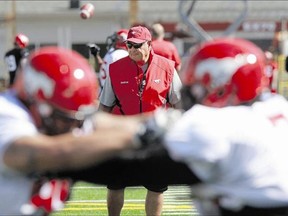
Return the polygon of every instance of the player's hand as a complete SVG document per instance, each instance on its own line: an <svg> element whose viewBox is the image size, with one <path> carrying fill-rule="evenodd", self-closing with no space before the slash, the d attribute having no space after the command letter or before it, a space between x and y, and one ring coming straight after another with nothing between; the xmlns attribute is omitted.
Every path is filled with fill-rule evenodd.
<svg viewBox="0 0 288 216"><path fill-rule="evenodd" d="M153 116L151 117L140 126L138 131L136 135L135 136L135 141L136 145L139 145L139 148L148 148L152 147L152 149L155 144L161 144L164 136L170 128L174 125L177 120L181 117L182 113L180 110L176 109L164 109L160 108L155 111L155 112Z"/></svg>
<svg viewBox="0 0 288 216"><path fill-rule="evenodd" d="M100 51L100 47L96 44L87 44L88 48L89 46L90 52L95 58L97 55Z"/></svg>

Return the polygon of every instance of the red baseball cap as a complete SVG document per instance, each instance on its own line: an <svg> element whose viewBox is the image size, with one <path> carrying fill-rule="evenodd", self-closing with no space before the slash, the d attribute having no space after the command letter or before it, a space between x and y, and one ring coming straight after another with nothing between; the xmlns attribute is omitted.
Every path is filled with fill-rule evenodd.
<svg viewBox="0 0 288 216"><path fill-rule="evenodd" d="M152 39L150 31L145 27L141 26L136 26L131 28L130 28L128 33L127 40L127 41L135 43L144 43L146 41L151 41Z"/></svg>

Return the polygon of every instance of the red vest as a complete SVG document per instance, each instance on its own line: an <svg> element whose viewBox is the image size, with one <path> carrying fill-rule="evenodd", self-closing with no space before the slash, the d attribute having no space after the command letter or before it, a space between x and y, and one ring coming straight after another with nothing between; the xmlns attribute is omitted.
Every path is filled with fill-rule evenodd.
<svg viewBox="0 0 288 216"><path fill-rule="evenodd" d="M174 67L174 62L165 58L155 54L151 50L148 65L149 63L145 76L143 73L141 68L128 56L121 59L111 64L109 70L112 87L116 97L118 99L117 104L120 108L122 115L131 115L155 110L157 107L166 106L169 90L173 79Z"/></svg>

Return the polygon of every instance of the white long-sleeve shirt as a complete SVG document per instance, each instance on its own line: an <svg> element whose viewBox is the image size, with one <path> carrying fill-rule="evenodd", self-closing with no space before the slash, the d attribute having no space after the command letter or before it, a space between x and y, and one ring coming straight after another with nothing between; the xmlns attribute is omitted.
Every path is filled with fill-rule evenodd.
<svg viewBox="0 0 288 216"><path fill-rule="evenodd" d="M103 59L103 63L100 68L99 74L99 78L101 87L103 87L105 81L109 75L109 68L110 64L124 57L128 56L128 51L123 49L117 49L111 48L105 55Z"/></svg>
<svg viewBox="0 0 288 216"><path fill-rule="evenodd" d="M214 198L220 198L220 203L223 207L233 209L238 209L245 205L263 208L288 206L288 143L287 139L288 129L288 102L281 95L269 96L262 101L256 102L251 106L237 106L222 108L213 108L200 105L196 105L186 112L183 116L171 129L166 138L166 147L174 160L185 162L196 175L203 181L203 185L192 186L192 192L196 197L205 199Z"/></svg>
<svg viewBox="0 0 288 216"><path fill-rule="evenodd" d="M52 211L59 210L64 207L64 200L60 196L60 194L65 196L63 191L69 190L69 182L65 180L59 180L55 179L43 181L41 185L37 184L37 179L27 175L26 173L19 172L5 165L3 157L7 147L17 139L26 136L34 136L39 133L35 123L30 113L17 98L11 89L6 92L0 94L0 215L33 215L37 216L44 215L44 209L49 212ZM42 187L37 192L34 188L35 184ZM88 121L85 125L89 126Z"/></svg>
<svg viewBox="0 0 288 216"><path fill-rule="evenodd" d="M24 174L11 169L5 166L3 159L3 155L8 145L12 142L19 137L24 136L34 135L38 133L35 125L28 111L27 110L14 95L12 92L0 94L0 215L22 215L21 209L23 206L23 204L29 203L31 196L32 188L34 183L33 179L29 178Z"/></svg>

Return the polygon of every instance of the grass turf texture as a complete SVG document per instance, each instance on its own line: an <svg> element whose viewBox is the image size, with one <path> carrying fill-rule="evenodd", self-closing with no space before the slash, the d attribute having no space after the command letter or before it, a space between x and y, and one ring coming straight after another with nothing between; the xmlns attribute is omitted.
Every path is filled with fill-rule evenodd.
<svg viewBox="0 0 288 216"><path fill-rule="evenodd" d="M58 212L53 213L52 216L108 216L107 211L106 198L107 190L105 186L94 185L82 182L78 182L80 183L75 184L72 190L71 197L69 201L66 205L64 209ZM124 206L121 213L121 216L145 216L145 203L146 189L142 187L128 187L125 191L125 201ZM193 213L193 209L191 206L191 202L192 201L188 200L184 203L179 203L182 201L176 200L171 202L169 198L165 198L164 201L163 212L162 216L183 216L192 215L197 216L196 212ZM177 188L173 189L177 191Z"/></svg>
<svg viewBox="0 0 288 216"><path fill-rule="evenodd" d="M97 216L102 216L107 215L106 198L107 191L106 187L90 184L80 182L76 184L73 188L71 195L71 199L66 206L62 211L53 213L52 216L86 216L90 215ZM137 188L127 188L125 191L125 202L124 207L122 210L122 214L123 216L127 215L131 216L132 215L145 215L144 210L144 199L146 195L146 189L141 187Z"/></svg>

